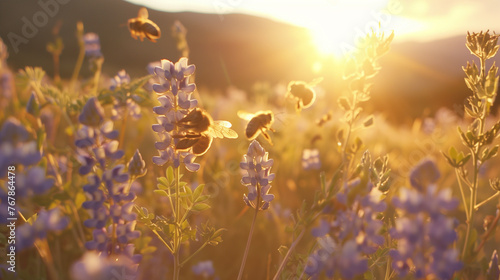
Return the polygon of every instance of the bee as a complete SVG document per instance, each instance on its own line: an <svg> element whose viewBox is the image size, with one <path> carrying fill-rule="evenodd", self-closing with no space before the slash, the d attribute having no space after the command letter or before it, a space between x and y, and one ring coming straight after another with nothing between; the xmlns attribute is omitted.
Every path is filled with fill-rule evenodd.
<svg viewBox="0 0 500 280"><path fill-rule="evenodd" d="M139 10L137 18L132 18L128 20L128 27L132 37L136 40L138 36L141 41L146 38L153 42L156 42L156 39L160 38L161 34L160 27L159 29L158 25L149 19L148 18L149 16L148 11L144 6Z"/></svg>
<svg viewBox="0 0 500 280"><path fill-rule="evenodd" d="M309 83L301 81L291 81L288 85L288 91L285 97L293 99L297 102L296 107L297 112L300 112L302 109L310 107L314 102L316 98L316 94L313 87L323 80L323 78L318 78Z"/></svg>
<svg viewBox="0 0 500 280"><path fill-rule="evenodd" d="M322 118L321 118L316 121L317 125L321 127L326 123L332 119L332 111L329 111L328 113L322 116Z"/></svg>
<svg viewBox="0 0 500 280"><path fill-rule="evenodd" d="M249 121L246 127L245 132L246 137L250 140L257 138L259 134L262 134L267 141L272 145L273 145L271 138L266 131L267 130L275 131L271 127L274 121L274 115L272 111L260 111L254 114L249 113L242 111L238 111L237 113L239 117L245 120Z"/></svg>
<svg viewBox="0 0 500 280"><path fill-rule="evenodd" d="M206 153L210 147L213 140L213 138L224 138L224 137L233 139L238 137L238 135L235 131L231 129L231 123L227 121L214 121L208 113L201 109L197 108L191 111L180 120L177 123L179 130L177 135L173 136L179 139L176 145L176 150L190 150L195 156L200 156Z"/></svg>

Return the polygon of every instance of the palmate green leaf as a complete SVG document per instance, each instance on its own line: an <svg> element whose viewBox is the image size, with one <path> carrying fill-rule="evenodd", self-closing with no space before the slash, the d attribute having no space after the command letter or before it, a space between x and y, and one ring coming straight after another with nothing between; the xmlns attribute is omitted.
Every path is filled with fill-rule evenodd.
<svg viewBox="0 0 500 280"><path fill-rule="evenodd" d="M211 197L208 195L203 195L199 196L196 200L193 201L196 203L198 203L203 202L209 199Z"/></svg>

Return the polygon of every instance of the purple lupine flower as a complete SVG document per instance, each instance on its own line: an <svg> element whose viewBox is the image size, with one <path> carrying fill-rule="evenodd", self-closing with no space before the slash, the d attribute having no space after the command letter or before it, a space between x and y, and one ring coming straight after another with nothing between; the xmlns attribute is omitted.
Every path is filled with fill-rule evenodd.
<svg viewBox="0 0 500 280"><path fill-rule="evenodd" d="M208 278L214 275L215 271L214 267L213 266L213 262L210 260L206 260L208 261L201 261L197 263L198 264L192 266L192 272L196 275L201 276L204 278Z"/></svg>
<svg viewBox="0 0 500 280"><path fill-rule="evenodd" d="M164 59L161 60L161 67L155 67L155 73L160 79L160 84L153 84L153 90L157 93L161 95L167 92L171 92L175 97L179 91L183 91L185 93L192 93L195 89L195 84L189 83L189 78L195 71L195 65L188 65L188 59L184 57L177 62L175 64L168 60Z"/></svg>
<svg viewBox="0 0 500 280"><path fill-rule="evenodd" d="M130 161L129 160L128 167L128 173L133 177L140 177L144 176L147 171L146 166L146 164L142 157L142 156L138 149L137 149Z"/></svg>
<svg viewBox="0 0 500 280"><path fill-rule="evenodd" d="M320 225L312 230L312 235L318 238L318 248L308 257L308 263L305 268L305 273L316 279L324 272L327 277L332 278L337 273L344 279L351 279L363 274L368 270L368 260L367 255L372 254L384 243L384 239L380 233L384 223L376 218L377 214L384 211L386 207L385 201L381 200L379 191L370 183L367 184L363 194L353 193L357 191L355 186L359 187L362 181L358 179L350 182L343 192L338 194L335 199L338 208L332 220L320 219ZM352 202L348 197L353 196Z"/></svg>
<svg viewBox="0 0 500 280"><path fill-rule="evenodd" d="M201 165L194 163L195 157L191 152L179 152L174 148L180 138L174 138L173 136L178 120L182 119L191 110L197 106L197 100L192 98L192 94L195 89L195 84L189 82L190 76L195 72L195 65L187 65L187 58L182 58L175 64L168 60L163 59L160 66L155 67L154 70L158 83L153 84L152 88L157 93L160 105L153 108L153 110L157 115L158 124L152 126L153 131L157 133L159 140L154 144L160 155L153 157L153 162L157 165L161 166L167 163L171 163L176 169L183 162L187 170L193 172L198 170Z"/></svg>
<svg viewBox="0 0 500 280"><path fill-rule="evenodd" d="M500 267L498 259L498 255L497 250L494 250L491 258L487 272L487 279L490 280L495 280L500 279Z"/></svg>
<svg viewBox="0 0 500 280"><path fill-rule="evenodd" d="M451 197L451 189L438 190L435 183L439 177L439 171L431 160L425 160L419 164L412 170L410 175L413 189L402 189L399 197L394 197L392 201L395 207L402 210L404 215L396 220L395 228L389 230L392 237L398 241L397 248L390 251L394 270L401 276L407 275L410 271L414 271L416 278L433 277L439 279L451 279L456 271L461 270L462 264L458 259L458 251L452 247L457 238L455 228L457 223L454 219L446 217L445 213L454 210L458 205L458 201Z"/></svg>
<svg viewBox="0 0 500 280"><path fill-rule="evenodd" d="M240 168L246 171L246 175L242 177L241 183L248 188L248 196L244 193L244 200L247 205L254 208L258 207L262 210L266 210L269 206L271 201L274 199L274 194L268 194L271 187L271 183L275 176L275 174L271 174L270 171L273 164L273 160L268 158L268 154L258 141L254 140L249 145L247 154L243 156L243 160L240 164ZM262 205L260 200L263 200ZM254 201L258 199L260 201Z"/></svg>
<svg viewBox="0 0 500 280"><path fill-rule="evenodd" d="M102 108L96 99L89 99L79 119L82 125L77 134L75 144L78 148L78 159L82 165L79 170L81 175L89 174L87 184L82 187L88 199L81 205L88 211L90 218L84 221L84 225L93 229L93 239L85 243L86 249L99 251L105 256L116 255L120 258L128 255L133 256L128 243L140 235L140 231L135 231L136 214L132 213L133 203L136 197L135 192L128 190L131 183L131 177L125 165L116 163L124 156L124 152L118 148L120 144L114 139L118 138L118 131L114 130L112 121L105 119ZM145 164L138 151L129 165L135 176L145 174ZM97 113L100 117L91 117L91 113ZM136 257L129 260L135 261L141 258ZM104 185L104 190L100 187Z"/></svg>
<svg viewBox="0 0 500 280"><path fill-rule="evenodd" d="M140 119L141 115L141 109L134 99L138 97L127 92L126 98L121 99L115 98L111 112L111 119L115 121L118 120L123 119L125 115L129 115L135 120ZM111 82L110 90L114 90L117 88L129 83L131 81L130 77L125 70L120 70Z"/></svg>
<svg viewBox="0 0 500 280"><path fill-rule="evenodd" d="M7 176L7 168L8 166L20 164L26 166L34 165L40 161L42 157L42 153L35 141L30 140L30 134L22 124L16 119L10 116L3 124L0 130L0 178Z"/></svg>
<svg viewBox="0 0 500 280"><path fill-rule="evenodd" d="M81 113L78 118L79 122L84 125L91 127L96 127L100 126L104 118L104 110L100 104L96 97L91 97L86 103L83 108Z"/></svg>
<svg viewBox="0 0 500 280"><path fill-rule="evenodd" d="M43 210L39 212L37 217L33 224L26 223L22 225L17 227L16 232L17 241L16 244L18 250L22 250L30 247L34 245L35 240L40 239L45 239L49 231L60 231L66 228L69 223L68 218L63 216L60 212L59 208L54 208L47 211Z"/></svg>
<svg viewBox="0 0 500 280"><path fill-rule="evenodd" d="M424 159L417 164L410 172L409 179L410 177L410 184L415 188L421 190L428 186L428 185L436 183L440 177L440 173L435 162L430 159Z"/></svg>
<svg viewBox="0 0 500 280"><path fill-rule="evenodd" d="M304 149L302 155L302 166L304 170L317 170L321 168L321 163L319 155L319 150L317 149Z"/></svg>
<svg viewBox="0 0 500 280"><path fill-rule="evenodd" d="M18 175L16 179L17 193L20 197L29 196L34 194L37 195L43 194L53 187L55 182L54 178L47 178L45 170L41 167L36 166L30 168L26 171Z"/></svg>
<svg viewBox="0 0 500 280"><path fill-rule="evenodd" d="M102 56L99 36L95 33L89 32L91 33L88 33L84 34L83 39L84 43L85 55L92 58L100 57Z"/></svg>
<svg viewBox="0 0 500 280"><path fill-rule="evenodd" d="M121 69L117 74L111 81L110 91L111 90L115 90L117 87L121 87L122 85L130 83L131 79L129 75L127 74L125 70Z"/></svg>
<svg viewBox="0 0 500 280"><path fill-rule="evenodd" d="M26 109L27 113L31 114L32 116L37 117L39 116L40 106L38 99L34 91L32 93L28 102L26 106Z"/></svg>

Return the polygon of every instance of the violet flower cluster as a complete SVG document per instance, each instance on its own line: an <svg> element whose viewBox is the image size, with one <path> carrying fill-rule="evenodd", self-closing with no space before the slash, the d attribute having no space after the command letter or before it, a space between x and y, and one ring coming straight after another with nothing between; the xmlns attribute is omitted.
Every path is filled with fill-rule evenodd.
<svg viewBox="0 0 500 280"><path fill-rule="evenodd" d="M93 239L85 244L87 249L99 251L105 256L127 256L136 265L141 259L141 255L134 255L134 245L130 242L140 236L140 232L135 230L136 222L136 214L132 212L133 208L133 202L137 196L130 189L131 181L130 177L137 177L145 172L145 163L137 151L129 164L129 169L133 174L128 174L125 165L116 163L123 157L124 152L118 149L118 141L114 140L118 137L118 132L114 130L112 122L104 119L104 111L96 98L90 98L85 105L79 117L82 126L78 132L75 144L78 148L79 158L82 165L79 171L81 175L88 175L88 183L82 187L88 199L81 206L89 211L90 218L83 222L85 226L93 228ZM101 172L91 172L97 168Z"/></svg>
<svg viewBox="0 0 500 280"><path fill-rule="evenodd" d="M16 245L17 250L21 250L32 247L35 243L36 240L41 240L46 238L49 231L60 231L64 229L68 226L69 222L68 218L63 216L58 208L54 208L47 211L41 210L38 214L36 220L32 224L28 223L25 223L17 227L16 232Z"/></svg>
<svg viewBox="0 0 500 280"><path fill-rule="evenodd" d="M200 168L200 164L194 163L195 156L188 152L180 152L175 149L175 145L179 139L173 137L177 128L177 121L183 118L190 110L197 106L197 100L192 98L192 94L196 88L195 84L189 82L190 78L194 73L195 69L195 65L188 65L187 58L181 58L178 62L174 63L165 59L161 60L161 67L155 67L154 71L160 83L153 85L153 90L157 93L160 106L153 107L153 111L158 115L157 119L159 123L152 126L153 131L156 132L160 140L154 144L160 155L153 157L153 162L158 165L162 166L167 163L171 163L176 168L180 166L181 160L185 165L187 170L194 172Z"/></svg>
<svg viewBox="0 0 500 280"><path fill-rule="evenodd" d="M141 119L141 109L139 105L135 102L134 98L138 98L135 96L128 93L122 98L115 98L113 102L113 107L111 111L111 119L115 121L123 119L125 116L129 116L136 120ZM111 81L110 90L114 90L126 84L130 83L131 80L129 75L127 74L125 70L120 70L117 74Z"/></svg>
<svg viewBox="0 0 500 280"><path fill-rule="evenodd" d="M458 258L458 251L452 247L457 238L455 230L457 222L452 218L448 218L444 213L454 210L458 205L458 201L452 198L450 189L439 190L435 184L439 178L440 174L435 162L429 159L425 159L416 165L410 173L410 183L413 189L402 189L400 196L393 199L393 205L405 214L397 219L395 228L390 229L391 236L397 240L397 248L390 252L393 267L398 274L403 277L412 271L417 278L433 277L439 279L451 279L456 271L460 270L462 265Z"/></svg>
<svg viewBox="0 0 500 280"><path fill-rule="evenodd" d="M44 168L36 166L42 158L42 151L37 145L36 141L31 139L31 135L28 131L17 119L11 117L4 122L0 132L0 179L7 175L8 166L16 166L18 169L21 165L25 167L21 172L16 172L16 194L19 198L43 194L50 190L54 185L54 179L46 176L46 172Z"/></svg>
<svg viewBox="0 0 500 280"><path fill-rule="evenodd" d="M323 274L330 279L339 274L342 279L351 279L364 273L368 270L368 260L367 255L375 253L384 242L384 238L380 233L384 223L375 216L386 209L386 204L381 198L381 194L369 181L364 188L360 179L355 179L348 184L344 191L336 195L336 210L331 220L324 219L320 221L320 226L312 230L312 235L317 237L318 247L309 257L305 269L305 273L315 279L320 278Z"/></svg>
<svg viewBox="0 0 500 280"><path fill-rule="evenodd" d="M268 193L271 187L271 183L275 176L275 174L270 173L273 164L273 160L268 158L268 154L258 141L254 140L250 143L247 154L243 155L243 160L240 164L240 168L247 172L242 178L241 183L248 188L248 196L244 194L243 199L246 204L254 209L265 210L269 208L270 202L274 199L274 195Z"/></svg>
<svg viewBox="0 0 500 280"><path fill-rule="evenodd" d="M83 37L85 55L91 58L93 58L102 57L100 41L99 37L96 33L90 32L91 33L86 33Z"/></svg>

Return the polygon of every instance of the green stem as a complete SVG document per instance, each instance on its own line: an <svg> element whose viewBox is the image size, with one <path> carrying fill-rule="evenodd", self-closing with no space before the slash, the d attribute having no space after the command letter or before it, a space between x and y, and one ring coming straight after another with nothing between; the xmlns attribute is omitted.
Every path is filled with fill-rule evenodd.
<svg viewBox="0 0 500 280"><path fill-rule="evenodd" d="M183 261L180 263L180 267L182 267L191 259L206 247L208 243L206 242L192 254Z"/></svg>
<svg viewBox="0 0 500 280"><path fill-rule="evenodd" d="M488 202L493 199L500 195L500 191L496 191L498 192L496 193L483 201L475 206L474 209L476 210L480 207Z"/></svg>
<svg viewBox="0 0 500 280"><path fill-rule="evenodd" d="M462 199L464 206L464 208L466 215L467 220L469 216L469 211L467 205L465 196L463 188L461 181L462 181L456 168L455 171L455 172L459 186L462 198Z"/></svg>
<svg viewBox="0 0 500 280"><path fill-rule="evenodd" d="M295 249L295 248L302 238L305 232L306 228L304 228L300 233L296 239L291 245L288 251L280 265L280 266L278 269L278 270L273 278L273 280L277 280L281 274L291 254Z"/></svg>
<svg viewBox="0 0 500 280"><path fill-rule="evenodd" d="M180 240L181 238L180 233L180 229L181 225L180 223L180 196L179 194L180 190L180 186L179 182L180 178L180 172L179 167L176 167L174 171L175 181L175 220L174 243L174 274L173 279L178 280L180 273L180 260L179 256L180 248Z"/></svg>
<svg viewBox="0 0 500 280"><path fill-rule="evenodd" d="M174 252L172 248L161 236L158 232L157 230L152 230L153 232L167 248L172 254Z"/></svg>
<svg viewBox="0 0 500 280"><path fill-rule="evenodd" d="M259 210L260 204L260 184L257 184L257 201L255 207L255 213L252 222L247 242L242 262L240 268L237 280L241 280L248 255L255 225L257 215Z"/></svg>

